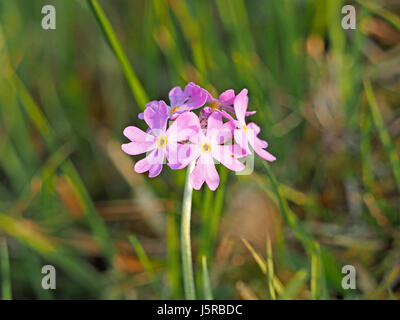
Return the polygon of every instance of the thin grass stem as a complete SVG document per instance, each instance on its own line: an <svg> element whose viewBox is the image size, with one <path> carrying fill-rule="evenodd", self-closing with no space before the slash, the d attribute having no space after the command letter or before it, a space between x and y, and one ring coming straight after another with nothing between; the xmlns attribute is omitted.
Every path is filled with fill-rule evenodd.
<svg viewBox="0 0 400 320"><path fill-rule="evenodd" d="M141 109L144 109L145 105L149 100L145 91L130 63L110 23L108 19L97 0L88 0L88 4L97 20L103 32L105 37L116 56L118 61L127 80L130 88L135 99Z"/></svg>

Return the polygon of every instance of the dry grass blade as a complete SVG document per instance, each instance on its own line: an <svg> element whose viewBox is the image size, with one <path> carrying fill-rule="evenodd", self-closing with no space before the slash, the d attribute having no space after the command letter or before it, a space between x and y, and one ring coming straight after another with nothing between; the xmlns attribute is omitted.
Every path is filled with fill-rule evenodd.
<svg viewBox="0 0 400 320"><path fill-rule="evenodd" d="M276 300L276 295L274 285L274 272L273 257L271 241L269 237L267 237L266 256L267 264L266 262L267 280L267 284L268 288L269 296L271 300Z"/></svg>
<svg viewBox="0 0 400 320"><path fill-rule="evenodd" d="M267 264L263 259L255 250L247 240L242 238L242 240L246 247L250 252L255 260L257 264L263 273L264 275L268 276ZM274 289L278 294L279 296L283 291L284 289L282 284L280 280L275 276L273 276L273 285Z"/></svg>

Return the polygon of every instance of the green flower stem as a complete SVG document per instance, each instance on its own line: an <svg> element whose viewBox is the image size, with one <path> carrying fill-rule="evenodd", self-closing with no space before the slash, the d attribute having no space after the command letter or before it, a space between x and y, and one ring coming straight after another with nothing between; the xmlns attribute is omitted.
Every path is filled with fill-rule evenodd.
<svg viewBox="0 0 400 320"><path fill-rule="evenodd" d="M192 193L193 189L190 183L190 175L194 168L195 164L194 161L187 167L186 179L183 198L182 205L181 228L181 248L182 260L183 274L185 297L188 300L195 300L196 298L194 279L193 272L192 257L191 246L190 225L191 215L192 197Z"/></svg>

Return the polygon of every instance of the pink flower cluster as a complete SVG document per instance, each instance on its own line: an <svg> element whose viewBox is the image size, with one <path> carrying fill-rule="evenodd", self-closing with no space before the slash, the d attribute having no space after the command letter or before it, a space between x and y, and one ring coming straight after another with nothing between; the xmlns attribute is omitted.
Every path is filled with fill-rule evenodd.
<svg viewBox="0 0 400 320"><path fill-rule="evenodd" d="M154 177L160 174L164 163L173 169L181 169L195 161L196 165L190 176L190 182L194 189L199 190L205 181L211 190L215 190L219 184L219 176L215 167L215 160L221 163L230 170L237 171L242 171L246 167L239 159L251 154L252 150L262 158L268 161L275 161L275 157L265 150L268 146L267 142L257 137L261 129L254 122L246 123L246 117L256 112L247 112L248 102L247 89L243 89L237 96L233 90L224 91L217 100L204 89L193 83L188 83L183 91L180 87L174 87L169 93L170 106L163 101L152 101L147 104L144 112L139 114L139 118L144 120L149 127L146 132L134 126L126 127L123 133L131 142L122 145L122 150L129 155L147 154L145 158L137 162L134 168L137 173L149 172L149 177ZM192 110L203 107L198 117Z"/></svg>

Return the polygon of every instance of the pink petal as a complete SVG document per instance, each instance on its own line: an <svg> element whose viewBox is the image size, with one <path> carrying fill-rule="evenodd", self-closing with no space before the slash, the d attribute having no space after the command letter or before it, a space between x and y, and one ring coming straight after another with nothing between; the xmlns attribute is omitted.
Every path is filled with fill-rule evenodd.
<svg viewBox="0 0 400 320"><path fill-rule="evenodd" d="M179 86L172 88L169 93L169 98L171 107L172 107L178 106L184 103L187 97L187 93L186 95Z"/></svg>
<svg viewBox="0 0 400 320"><path fill-rule="evenodd" d="M248 136L247 135L242 128L240 128L234 130L234 139L237 144L244 150L248 153L252 153L251 152L248 146L249 142Z"/></svg>
<svg viewBox="0 0 400 320"><path fill-rule="evenodd" d="M276 157L271 154L264 149L260 148L254 148L255 153L256 153L262 158L268 161L272 162L276 160Z"/></svg>
<svg viewBox="0 0 400 320"><path fill-rule="evenodd" d="M219 101L225 105L225 106L232 105L234 101L235 97L235 94L233 89L231 89L224 91L219 97Z"/></svg>
<svg viewBox="0 0 400 320"><path fill-rule="evenodd" d="M155 140L154 136L150 135L146 133L140 129L134 126L129 126L124 129L123 133L126 137L132 141L143 142L154 142Z"/></svg>
<svg viewBox="0 0 400 320"><path fill-rule="evenodd" d="M168 151L167 155L168 161L168 165L174 170L183 168L189 165L193 161L199 157L200 151L199 145L191 144L176 144L168 146Z"/></svg>
<svg viewBox="0 0 400 320"><path fill-rule="evenodd" d="M168 107L165 102L161 100L162 101L154 102L153 103L152 107L147 107L144 112L144 119L145 121L152 130L156 130L165 131L166 129L168 118ZM158 105L157 106L154 104L158 103Z"/></svg>
<svg viewBox="0 0 400 320"><path fill-rule="evenodd" d="M143 173L147 171L149 171L149 177L152 178L156 176L158 176L162 169L164 158L164 154L161 150L157 149L153 151L144 158L136 163L134 169L137 173Z"/></svg>
<svg viewBox="0 0 400 320"><path fill-rule="evenodd" d="M223 112L218 111L212 113L213 117L210 116L208 119L207 130L207 139L217 144L222 144L232 140L233 136L233 132L235 128L235 124L231 121L224 123L222 121Z"/></svg>
<svg viewBox="0 0 400 320"><path fill-rule="evenodd" d="M190 82L185 86L184 91L185 96L190 96L192 93L193 88L198 87L195 83L191 82Z"/></svg>
<svg viewBox="0 0 400 320"><path fill-rule="evenodd" d="M166 134L167 134L169 141L173 142L186 141L184 140L198 141L197 137L200 131L200 122L197 115L192 112L185 112L178 116L178 117L168 129Z"/></svg>
<svg viewBox="0 0 400 320"><path fill-rule="evenodd" d="M258 148L266 148L268 147L268 143L265 141L258 138L257 135L258 135L260 131L260 127L254 123L251 123L247 125L249 141L250 145L254 148L257 145Z"/></svg>
<svg viewBox="0 0 400 320"><path fill-rule="evenodd" d="M151 166L149 170L149 178L152 178L157 176L161 173L163 164L156 164L152 166Z"/></svg>
<svg viewBox="0 0 400 320"><path fill-rule="evenodd" d="M258 146L259 147L263 149L267 148L268 147L268 143L267 142L256 137L256 141L258 142L256 142Z"/></svg>
<svg viewBox="0 0 400 320"><path fill-rule="evenodd" d="M190 179L192 185L194 189L199 190L205 181L209 187L213 192L218 187L219 183L219 177L212 159L210 156L201 155L198 160L195 168L191 174Z"/></svg>
<svg viewBox="0 0 400 320"><path fill-rule="evenodd" d="M245 122L245 117L248 105L248 97L247 95L248 91L247 89L243 89L236 97L234 101L234 106L236 117L239 122L244 124Z"/></svg>
<svg viewBox="0 0 400 320"><path fill-rule="evenodd" d="M198 161L196 164L196 165L190 176L190 182L192 186L195 190L199 190L202 186L205 181L205 171L204 164Z"/></svg>
<svg viewBox="0 0 400 320"><path fill-rule="evenodd" d="M223 125L222 119L222 115L218 112L212 112L210 116L208 117L207 126L207 131L206 136L209 140L213 140L217 138L219 134L221 126Z"/></svg>
<svg viewBox="0 0 400 320"><path fill-rule="evenodd" d="M230 121L225 123L220 127L220 128L218 136L218 142L219 144L223 144L228 142L232 140L235 128L235 125Z"/></svg>
<svg viewBox="0 0 400 320"><path fill-rule="evenodd" d="M213 157L229 169L233 171L240 171L244 169L245 165L239 161L238 162L237 157L235 154L237 151L233 145L226 145L222 146L213 146Z"/></svg>
<svg viewBox="0 0 400 320"><path fill-rule="evenodd" d="M208 92L205 90L196 85L191 82L185 88L185 93L187 92L188 93L190 97L188 101L187 100L187 105L189 109L194 109L198 108L202 106L206 103L208 96Z"/></svg>
<svg viewBox="0 0 400 320"><path fill-rule="evenodd" d="M237 159L245 157L248 153L242 147L237 144L232 144L234 145L227 145L230 147L230 151Z"/></svg>
<svg viewBox="0 0 400 320"><path fill-rule="evenodd" d="M151 154L146 157L140 160L135 164L134 169L137 173L143 173L149 170L152 164L151 165L151 160L148 159L149 157L152 158L151 155Z"/></svg>
<svg viewBox="0 0 400 320"><path fill-rule="evenodd" d="M260 131L260 127L256 124L253 122L252 122L248 124L247 127L247 128L251 130L255 133L256 137L258 135Z"/></svg>
<svg viewBox="0 0 400 320"><path fill-rule="evenodd" d="M155 148L155 147L154 143L149 143L133 142L129 142L131 143L123 144L122 143L121 149L127 154L132 155L136 155L140 154L145 153Z"/></svg>
<svg viewBox="0 0 400 320"><path fill-rule="evenodd" d="M125 128L124 132L123 132L125 136L131 140L132 142L122 145L121 147L124 152L130 155L135 155L147 152L155 147L155 137L142 131L143 130L133 126Z"/></svg>
<svg viewBox="0 0 400 320"><path fill-rule="evenodd" d="M214 161L209 161L209 162L205 164L205 168L206 182L211 191L215 191L217 188L219 184L219 180L220 181L218 173L213 162Z"/></svg>
<svg viewBox="0 0 400 320"><path fill-rule="evenodd" d="M258 138L257 135L259 132L259 128L258 126L254 124L250 127L250 123L248 127L250 137L249 142L252 147L257 154L262 158L268 161L272 162L276 160L276 157L271 154L265 150L264 149L268 146L267 142Z"/></svg>
<svg viewBox="0 0 400 320"><path fill-rule="evenodd" d="M247 111L245 114L246 117L249 116L256 114L256 111Z"/></svg>

